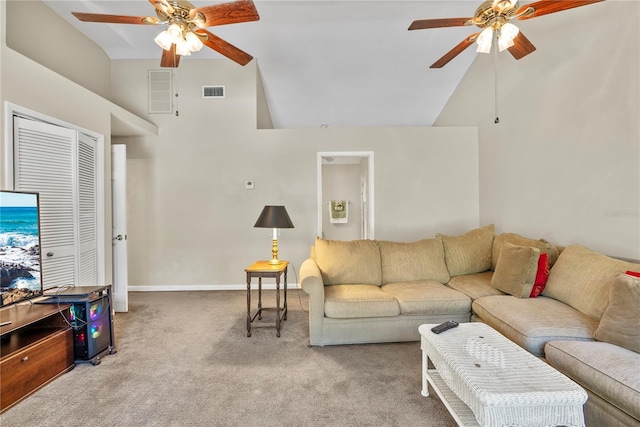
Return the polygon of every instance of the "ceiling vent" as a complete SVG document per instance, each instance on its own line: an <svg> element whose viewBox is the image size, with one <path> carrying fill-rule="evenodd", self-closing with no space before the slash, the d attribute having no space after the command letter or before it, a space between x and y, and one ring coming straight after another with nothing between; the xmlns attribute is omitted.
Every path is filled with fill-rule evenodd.
<svg viewBox="0 0 640 427"><path fill-rule="evenodd" d="M225 86L203 86L202 89L202 97L205 98L225 98Z"/></svg>

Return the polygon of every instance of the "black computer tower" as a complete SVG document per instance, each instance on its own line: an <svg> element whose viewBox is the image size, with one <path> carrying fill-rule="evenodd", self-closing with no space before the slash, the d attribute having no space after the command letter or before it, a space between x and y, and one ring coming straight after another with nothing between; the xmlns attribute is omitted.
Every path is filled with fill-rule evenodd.
<svg viewBox="0 0 640 427"><path fill-rule="evenodd" d="M95 364L99 364L101 355L116 353L113 326L113 310L111 306L111 297L110 286L82 286L78 287L70 286L54 289L44 294L49 297L39 302L50 304L64 304L70 306L68 322L71 326L73 331L74 351L74 358L76 363L85 361Z"/></svg>
<svg viewBox="0 0 640 427"><path fill-rule="evenodd" d="M70 304L70 322L73 328L74 346L74 356L76 360L89 360L108 349L111 341L111 311L108 297L106 295L93 299L89 297L78 300L65 299L63 303Z"/></svg>

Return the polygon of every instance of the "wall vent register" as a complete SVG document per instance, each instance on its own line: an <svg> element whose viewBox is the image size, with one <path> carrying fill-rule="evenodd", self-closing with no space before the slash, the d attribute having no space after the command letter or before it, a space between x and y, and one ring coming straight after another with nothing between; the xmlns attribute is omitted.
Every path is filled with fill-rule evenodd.
<svg viewBox="0 0 640 427"><path fill-rule="evenodd" d="M205 98L225 98L225 86L203 86L202 89L202 97Z"/></svg>

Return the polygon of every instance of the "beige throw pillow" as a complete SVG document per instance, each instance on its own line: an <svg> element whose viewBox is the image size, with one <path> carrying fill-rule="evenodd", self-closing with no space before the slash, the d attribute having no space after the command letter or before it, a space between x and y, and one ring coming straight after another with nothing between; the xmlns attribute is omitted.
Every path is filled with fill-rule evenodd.
<svg viewBox="0 0 640 427"><path fill-rule="evenodd" d="M491 286L501 291L519 298L529 298L536 276L540 251L538 248L514 245L510 243L505 243L491 280Z"/></svg>
<svg viewBox="0 0 640 427"><path fill-rule="evenodd" d="M421 280L435 280L446 284L450 278L444 259L444 251L441 238L431 238L409 243L386 241L377 241L380 248L382 271L382 284Z"/></svg>
<svg viewBox="0 0 640 427"><path fill-rule="evenodd" d="M382 276L381 271L380 251L376 242L372 240L358 240L350 241L328 240L317 238L315 246L315 259L320 269L324 285L360 284L381 285Z"/></svg>
<svg viewBox="0 0 640 427"><path fill-rule="evenodd" d="M609 293L609 303L603 315L599 325L593 335L596 340L618 345L633 351L640 353L640 279L626 274L620 274L616 276Z"/></svg>
<svg viewBox="0 0 640 427"><path fill-rule="evenodd" d="M455 236L451 236L437 233L436 237L441 237L443 242L446 263L450 276L454 276L482 272L489 270L491 266L492 246L494 235L494 224L471 230L461 235Z"/></svg>
<svg viewBox="0 0 640 427"><path fill-rule="evenodd" d="M515 245L535 247L539 249L541 253L547 253L550 267L554 266L559 254L558 248L554 245L543 239L539 239L537 240L524 237L514 233L501 233L494 238L492 249L492 262L491 268L494 272L502 249L505 243L510 243Z"/></svg>

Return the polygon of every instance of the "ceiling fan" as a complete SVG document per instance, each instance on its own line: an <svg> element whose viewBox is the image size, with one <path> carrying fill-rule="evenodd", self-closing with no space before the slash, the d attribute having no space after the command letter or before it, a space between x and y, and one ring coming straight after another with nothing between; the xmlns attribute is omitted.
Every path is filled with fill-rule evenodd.
<svg viewBox="0 0 640 427"><path fill-rule="evenodd" d="M181 0L149 0L155 9L156 17L147 17L71 12L75 17L84 22L153 25L164 25L168 27L156 37L155 41L163 50L161 61L161 67L178 67L181 56L186 56L198 51L205 45L243 66L252 60L252 56L206 30L205 27L255 21L259 20L259 15L252 0L239 0L197 8L187 1Z"/></svg>
<svg viewBox="0 0 640 427"><path fill-rule="evenodd" d="M594 3L604 0L541 0L519 7L518 0L489 0L483 2L477 9L473 18L451 18L416 20L410 25L409 30L477 25L482 30L469 36L433 64L429 68L441 68L476 41L478 45L477 52L489 53L492 45L496 39L500 52L507 48L515 59L520 59L536 50L535 46L527 39L517 27L509 22L514 19L524 20Z"/></svg>

